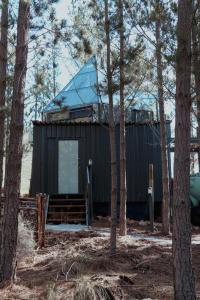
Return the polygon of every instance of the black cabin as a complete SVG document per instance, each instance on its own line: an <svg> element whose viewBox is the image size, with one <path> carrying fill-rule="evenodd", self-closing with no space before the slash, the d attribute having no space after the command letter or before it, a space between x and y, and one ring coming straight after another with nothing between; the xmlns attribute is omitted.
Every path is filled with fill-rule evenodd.
<svg viewBox="0 0 200 300"><path fill-rule="evenodd" d="M88 170L90 170L89 178L92 194L90 205L90 209L94 215L110 215L110 149L108 125L96 123L42 122L34 121L33 146L33 162L30 192L33 197L38 193L47 193L50 197L58 214L62 211L57 209L59 201L65 201L70 200L70 203L65 202L66 206L70 208L68 214L75 213L70 205L75 203L72 199L81 200L78 203L80 206L86 192L88 183ZM148 218L148 165L152 162L154 166L155 198L155 205L156 213L159 214L161 205L162 197L161 158L159 127L159 122L141 122L135 123L131 122L126 124L127 150L127 214L129 218L144 219ZM119 158L119 125L116 126L117 154ZM167 123L168 138L170 138L170 124Z"/></svg>

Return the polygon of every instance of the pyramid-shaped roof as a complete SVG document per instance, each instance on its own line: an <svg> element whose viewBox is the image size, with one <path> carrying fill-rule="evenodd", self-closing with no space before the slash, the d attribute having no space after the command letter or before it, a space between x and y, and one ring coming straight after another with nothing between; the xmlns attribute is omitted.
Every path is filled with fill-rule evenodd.
<svg viewBox="0 0 200 300"><path fill-rule="evenodd" d="M59 110L67 107L72 108L83 106L90 104L97 103L99 102L99 97L97 89L97 75L96 60L94 55L87 62L80 70L71 80L59 93L46 107L44 110L44 112L58 111Z"/></svg>

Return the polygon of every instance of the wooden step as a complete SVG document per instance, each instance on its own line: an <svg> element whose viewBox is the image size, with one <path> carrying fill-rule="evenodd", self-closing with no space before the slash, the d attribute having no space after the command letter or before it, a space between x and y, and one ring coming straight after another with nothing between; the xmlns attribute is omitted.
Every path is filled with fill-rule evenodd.
<svg viewBox="0 0 200 300"><path fill-rule="evenodd" d="M49 200L48 212L47 219L47 223L54 223L52 222L61 223L80 223L86 222L86 203L85 199L84 194L60 194L56 195L50 195Z"/></svg>
<svg viewBox="0 0 200 300"><path fill-rule="evenodd" d="M59 217L59 219L53 218L52 219L48 219L48 224L51 223L55 223L53 222L58 223L62 223L69 224L69 222L72 223L76 223L85 222L85 218L77 218L65 220L61 220Z"/></svg>
<svg viewBox="0 0 200 300"><path fill-rule="evenodd" d="M61 211L63 212L48 212L48 215L62 215L60 216L67 215L72 215L85 214L86 212L85 211L81 212L65 212Z"/></svg>
<svg viewBox="0 0 200 300"><path fill-rule="evenodd" d="M73 205L69 204L64 205L62 204L63 205L55 204L57 205L53 204L49 204L49 208L85 208L85 205L77 205L71 204Z"/></svg>
<svg viewBox="0 0 200 300"><path fill-rule="evenodd" d="M50 198L49 203L56 202L54 203L59 203L66 202L66 203L70 202L74 203L76 201L85 202L85 199L80 199L76 198L78 199L51 199Z"/></svg>
<svg viewBox="0 0 200 300"><path fill-rule="evenodd" d="M79 221L84 222L86 221L85 216L79 214L73 215L59 215L51 214L53 215L49 215L47 219L47 224L55 221L57 222L64 223L68 224L72 222L76 222Z"/></svg>
<svg viewBox="0 0 200 300"><path fill-rule="evenodd" d="M80 199L84 199L85 198L84 194L59 194L55 195L50 195L50 199L54 199L56 200L60 199L58 200L63 199L68 200L68 199L72 200L73 199L78 199L76 198Z"/></svg>

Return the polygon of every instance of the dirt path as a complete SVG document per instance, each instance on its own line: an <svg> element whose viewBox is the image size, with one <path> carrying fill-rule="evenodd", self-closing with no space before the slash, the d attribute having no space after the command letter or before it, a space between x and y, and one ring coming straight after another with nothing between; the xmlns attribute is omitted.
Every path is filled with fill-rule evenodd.
<svg viewBox="0 0 200 300"><path fill-rule="evenodd" d="M93 228L93 230L74 232L56 232L48 231L46 239L46 245L44 249L35 251L34 255L25 257L18 265L17 279L14 285L0 290L0 299L20 299L63 300L70 299L79 300L122 299L126 300L143 299L156 299L169 300L173 299L171 246L168 242L170 239L161 237L158 233L153 237L146 232L144 226L139 226L134 230L129 229L128 237L118 238L117 253L114 257L109 255L109 237L107 228ZM200 268L199 245L193 245L193 260L197 284L197 291L198 299L200 299ZM166 244L160 243L162 241L167 241Z"/></svg>

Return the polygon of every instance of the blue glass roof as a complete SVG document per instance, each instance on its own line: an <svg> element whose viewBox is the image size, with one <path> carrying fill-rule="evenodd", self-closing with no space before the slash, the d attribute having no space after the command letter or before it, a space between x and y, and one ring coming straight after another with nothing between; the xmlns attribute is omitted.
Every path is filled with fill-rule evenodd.
<svg viewBox="0 0 200 300"><path fill-rule="evenodd" d="M67 107L72 108L82 106L99 102L99 96L97 90L97 73L95 56L92 56L87 62L80 70L72 79L59 93L49 104L45 107L44 112L56 111Z"/></svg>

